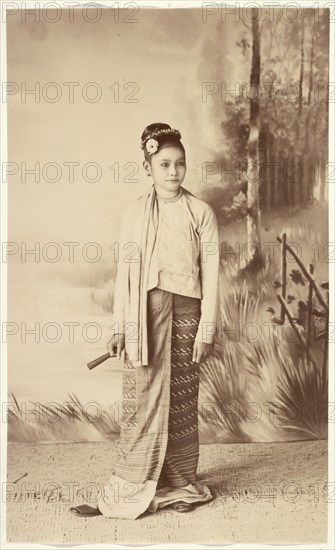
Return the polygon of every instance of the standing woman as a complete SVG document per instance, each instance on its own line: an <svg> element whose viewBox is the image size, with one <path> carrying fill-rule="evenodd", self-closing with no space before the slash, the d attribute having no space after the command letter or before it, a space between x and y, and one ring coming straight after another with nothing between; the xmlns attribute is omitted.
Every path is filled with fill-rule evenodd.
<svg viewBox="0 0 335 550"><path fill-rule="evenodd" d="M119 259L115 290L113 335L107 345L110 354L117 343L118 358L125 349L123 382L121 434L116 446L117 458L108 482L103 489L95 508L84 504L70 509L79 516L104 515L108 517L136 519L146 511L154 513L157 509L169 506L180 512L190 511L193 505L206 502L213 498L208 486L196 480L199 454L198 414L199 367L212 350L218 307L219 248L217 223L213 209L182 186L186 173L186 160L180 132L166 124L156 123L146 127L142 134L141 143L145 159L143 163L146 174L154 180L149 192L142 195L127 209L122 219L119 244Z"/></svg>

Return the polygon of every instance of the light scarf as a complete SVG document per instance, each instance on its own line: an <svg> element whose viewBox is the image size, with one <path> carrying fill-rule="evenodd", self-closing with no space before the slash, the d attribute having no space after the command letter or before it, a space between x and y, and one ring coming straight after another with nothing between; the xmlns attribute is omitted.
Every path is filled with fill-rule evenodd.
<svg viewBox="0 0 335 550"><path fill-rule="evenodd" d="M139 243L140 250L138 262L128 263L128 272L126 276L127 281L124 288L127 295L125 300L126 308L126 316L125 321L136 326L136 338L132 329L131 336L127 339L126 333L126 351L130 360L137 366L143 366L148 365L148 343L147 320L147 289L150 260L152 255L156 237L158 224L158 202L154 184L153 183L150 192L145 196L138 199L138 208L135 214L132 211L132 217L128 221L131 226L133 234L129 242Z"/></svg>

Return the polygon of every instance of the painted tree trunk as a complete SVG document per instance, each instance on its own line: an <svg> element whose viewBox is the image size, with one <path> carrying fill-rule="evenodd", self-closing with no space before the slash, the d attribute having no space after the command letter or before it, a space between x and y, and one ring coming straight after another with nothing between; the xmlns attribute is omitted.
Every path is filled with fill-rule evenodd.
<svg viewBox="0 0 335 550"><path fill-rule="evenodd" d="M266 198L266 209L267 211L271 210L272 204L273 177L273 170L271 162L271 157L270 153L271 141L270 133L268 132L267 131L266 148L266 185L267 189Z"/></svg>
<svg viewBox="0 0 335 550"><path fill-rule="evenodd" d="M260 230L259 188L259 132L260 128L259 113L259 95L260 73L260 34L257 9L252 8L252 34L253 38L252 55L252 63L250 83L251 87L250 114L250 127L248 145L248 177L247 200L248 209L247 220L247 234L249 246L249 264L256 268L262 264L262 260Z"/></svg>

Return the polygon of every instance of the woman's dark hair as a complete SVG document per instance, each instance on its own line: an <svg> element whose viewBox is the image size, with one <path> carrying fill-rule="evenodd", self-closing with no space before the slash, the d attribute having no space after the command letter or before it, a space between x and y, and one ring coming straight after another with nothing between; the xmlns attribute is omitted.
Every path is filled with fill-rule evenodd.
<svg viewBox="0 0 335 550"><path fill-rule="evenodd" d="M150 162L153 153L150 154L147 150L145 146L146 142L150 139L155 139L158 143L158 150L160 150L162 146L175 146L181 149L185 155L185 150L183 145L181 142L181 135L179 130L172 129L170 125L163 123L152 123L145 128L142 134L141 139L141 147L144 151L144 154L146 161Z"/></svg>

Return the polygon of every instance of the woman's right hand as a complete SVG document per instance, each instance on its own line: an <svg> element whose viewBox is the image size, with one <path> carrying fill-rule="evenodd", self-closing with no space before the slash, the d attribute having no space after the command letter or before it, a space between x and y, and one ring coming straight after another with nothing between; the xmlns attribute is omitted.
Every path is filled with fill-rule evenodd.
<svg viewBox="0 0 335 550"><path fill-rule="evenodd" d="M124 333L120 333L118 334L114 334L111 338L107 343L106 347L111 356L114 356L116 351L118 359L121 359L121 354L125 347L125 335Z"/></svg>

